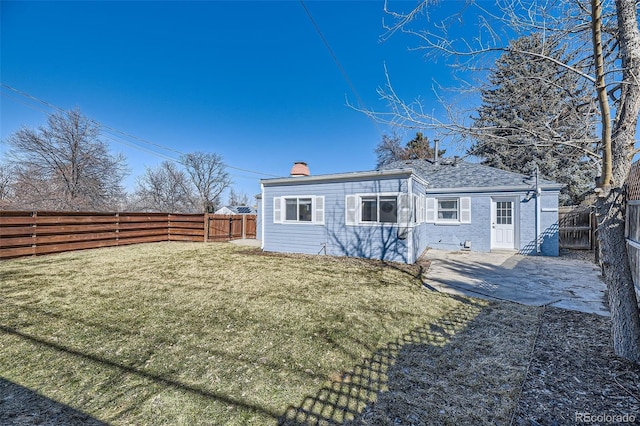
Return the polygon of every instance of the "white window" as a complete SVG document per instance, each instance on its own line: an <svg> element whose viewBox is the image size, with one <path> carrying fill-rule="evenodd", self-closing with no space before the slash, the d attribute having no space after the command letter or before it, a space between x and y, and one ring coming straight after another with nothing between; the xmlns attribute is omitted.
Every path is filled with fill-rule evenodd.
<svg viewBox="0 0 640 426"><path fill-rule="evenodd" d="M312 222L312 198L285 198L286 213L285 214L285 221Z"/></svg>
<svg viewBox="0 0 640 426"><path fill-rule="evenodd" d="M426 198L426 222L446 224L452 224L471 223L471 205L469 197L444 197L440 198Z"/></svg>
<svg viewBox="0 0 640 426"><path fill-rule="evenodd" d="M350 225L363 224L388 223L408 223L412 218L412 207L410 204L410 199L407 194L386 194L369 194L347 195L345 204L346 208L346 224Z"/></svg>
<svg viewBox="0 0 640 426"><path fill-rule="evenodd" d="M438 209L437 216L438 221L458 221L459 215L459 208L458 201L457 197L456 199L438 199L437 202Z"/></svg>
<svg viewBox="0 0 640 426"><path fill-rule="evenodd" d="M398 219L398 203L397 196L387 196L374 195L370 196L360 196L360 218L361 222L397 223Z"/></svg>
<svg viewBox="0 0 640 426"><path fill-rule="evenodd" d="M324 196L285 196L283 197L274 197L274 208L273 219L274 223L295 223L324 224Z"/></svg>

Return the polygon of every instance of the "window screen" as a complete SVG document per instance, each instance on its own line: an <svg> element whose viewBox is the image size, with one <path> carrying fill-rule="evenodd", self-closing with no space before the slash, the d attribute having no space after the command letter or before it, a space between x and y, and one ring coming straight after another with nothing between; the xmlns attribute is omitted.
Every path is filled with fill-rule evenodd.
<svg viewBox="0 0 640 426"><path fill-rule="evenodd" d="M445 220L458 220L458 199L438 199L438 219Z"/></svg>
<svg viewBox="0 0 640 426"><path fill-rule="evenodd" d="M362 197L361 202L361 207L362 219L360 219L364 222L377 222L377 197Z"/></svg>

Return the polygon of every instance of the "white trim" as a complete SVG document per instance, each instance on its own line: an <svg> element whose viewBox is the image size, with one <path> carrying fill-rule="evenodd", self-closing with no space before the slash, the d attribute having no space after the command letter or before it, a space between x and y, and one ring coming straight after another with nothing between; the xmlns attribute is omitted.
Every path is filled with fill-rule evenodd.
<svg viewBox="0 0 640 426"><path fill-rule="evenodd" d="M419 194L417 199L418 205L418 216L416 222L417 223L425 223L426 221L426 196L423 194Z"/></svg>
<svg viewBox="0 0 640 426"><path fill-rule="evenodd" d="M312 207L313 209L313 223L317 225L324 225L325 221L325 196L315 196L313 200L314 202ZM319 212L321 216L321 220L318 220ZM320 203L321 207L317 207Z"/></svg>
<svg viewBox="0 0 640 426"><path fill-rule="evenodd" d="M413 191L413 185L412 176L409 176L407 184L407 192L405 200L406 204L407 216L408 216L405 224L407 232L407 259L413 262L413 233L411 230L410 225L415 224L416 220L414 215L415 209L415 203ZM400 221L400 200L402 196L398 196L398 221Z"/></svg>
<svg viewBox="0 0 640 426"><path fill-rule="evenodd" d="M506 248L494 247L494 232L493 228L496 218L496 203L500 201L507 201L513 203L512 212L513 238L513 249L517 250L520 246L520 198L514 196L510 197L506 196L493 196L490 200L490 219L489 223L490 229L490 250L503 250Z"/></svg>
<svg viewBox="0 0 640 426"><path fill-rule="evenodd" d="M460 224L460 197L450 196L452 197L436 197L436 217L435 219L436 223L453 224ZM455 201L456 205L456 219L443 219L439 218L440 206L441 201L445 202L450 201ZM443 209L443 211L453 211L453 209Z"/></svg>
<svg viewBox="0 0 640 426"><path fill-rule="evenodd" d="M426 186L428 182L416 175L412 168L407 168L405 169L398 169L356 172L332 174L310 176L290 177L263 179L260 180L261 183L267 185L287 184L296 183L314 183L320 181L350 180L355 179L372 178L374 179L383 177L402 176L408 177L412 175L421 183Z"/></svg>
<svg viewBox="0 0 640 426"><path fill-rule="evenodd" d="M282 197L273 197L273 223L277 223L278 224L283 223L282 204Z"/></svg>
<svg viewBox="0 0 640 426"><path fill-rule="evenodd" d="M427 188L426 191L427 195L448 194L453 195L457 193L471 193L494 192L524 192L532 190L530 186L522 185L524 186L504 186L482 187L470 187L448 188ZM564 185L545 184L547 185L539 185L540 188L544 190L554 191L558 191L564 187Z"/></svg>
<svg viewBox="0 0 640 426"><path fill-rule="evenodd" d="M359 209L358 204L358 197L355 195L345 195L345 225L352 226L358 224L358 213Z"/></svg>
<svg viewBox="0 0 640 426"><path fill-rule="evenodd" d="M439 225L452 226L450 225L457 226L464 224L470 224L472 220L472 208L471 197L464 197L453 195L447 195L441 194L444 196L438 197L425 197L425 213L424 222ZM439 205L439 201L447 201L445 200L456 201L457 207L457 219L438 219ZM463 209L462 206L464 200L468 207ZM462 219L464 214L467 218Z"/></svg>
<svg viewBox="0 0 640 426"><path fill-rule="evenodd" d="M434 197L425 197L425 223L436 223L437 209L437 199Z"/></svg>
<svg viewBox="0 0 640 426"><path fill-rule="evenodd" d="M266 201L264 193L264 186L265 185L261 184L261 195L260 199L261 207L261 249L264 249L265 229L265 207Z"/></svg>
<svg viewBox="0 0 640 426"><path fill-rule="evenodd" d="M387 226L394 226L398 227L403 225L399 222L400 218L400 202L399 198L404 195L408 197L408 194L404 192L381 192L377 193L362 193L350 194L345 196L345 224L351 226L378 226L382 225ZM379 211L377 213L377 221L362 221L362 213L361 206L363 197L377 198L376 206L379 210L379 201L381 197L396 197L396 222L381 222ZM354 200L355 208L349 208L349 200L351 196ZM351 221L349 217L350 212L355 213L355 221ZM413 224L403 224L407 227Z"/></svg>
<svg viewBox="0 0 640 426"><path fill-rule="evenodd" d="M315 220L314 214L315 204L315 196L311 195L289 195L285 196L281 196L282 201L281 205L282 215L282 224L303 224L307 225L314 224ZM292 220L288 220L286 214L287 216L286 207L287 207L286 202L287 199L291 200L296 198L296 208L297 206L296 214L296 218L299 213L300 199L307 199L311 201L311 221Z"/></svg>
<svg viewBox="0 0 640 426"><path fill-rule="evenodd" d="M459 222L462 224L470 224L472 215L471 214L471 197L459 197L459 207L458 205L459 212Z"/></svg>
<svg viewBox="0 0 640 426"><path fill-rule="evenodd" d="M557 212L560 210L557 208L541 208L541 212Z"/></svg>

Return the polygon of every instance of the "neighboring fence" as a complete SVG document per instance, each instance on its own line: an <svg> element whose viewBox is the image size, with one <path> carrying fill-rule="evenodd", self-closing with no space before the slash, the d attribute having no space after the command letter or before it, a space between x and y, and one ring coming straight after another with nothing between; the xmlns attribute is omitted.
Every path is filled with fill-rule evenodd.
<svg viewBox="0 0 640 426"><path fill-rule="evenodd" d="M632 166L627 183L626 228L627 248L630 264L637 293L640 297L640 161L636 161Z"/></svg>
<svg viewBox="0 0 640 426"><path fill-rule="evenodd" d="M255 238L255 215L246 219L231 216L192 214L140 213L51 212L0 211L0 259L32 255L37 255L85 249L164 241L224 241L236 238ZM231 224L231 232L218 224L218 217L224 217L227 225Z"/></svg>
<svg viewBox="0 0 640 426"><path fill-rule="evenodd" d="M594 250L596 242L595 231L597 227L595 214L593 207L585 206L570 206L568 207L560 207L558 212L559 226L559 242L560 248Z"/></svg>
<svg viewBox="0 0 640 426"><path fill-rule="evenodd" d="M207 241L226 241L236 239L256 239L256 227L257 215L228 215L206 214L205 234Z"/></svg>

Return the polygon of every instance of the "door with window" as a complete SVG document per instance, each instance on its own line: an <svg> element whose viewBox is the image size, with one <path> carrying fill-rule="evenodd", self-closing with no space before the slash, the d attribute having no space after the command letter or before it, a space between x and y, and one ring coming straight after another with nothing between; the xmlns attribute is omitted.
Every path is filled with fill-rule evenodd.
<svg viewBox="0 0 640 426"><path fill-rule="evenodd" d="M512 250L516 248L516 214L515 210L517 205L514 199L492 199L491 249L499 249Z"/></svg>

